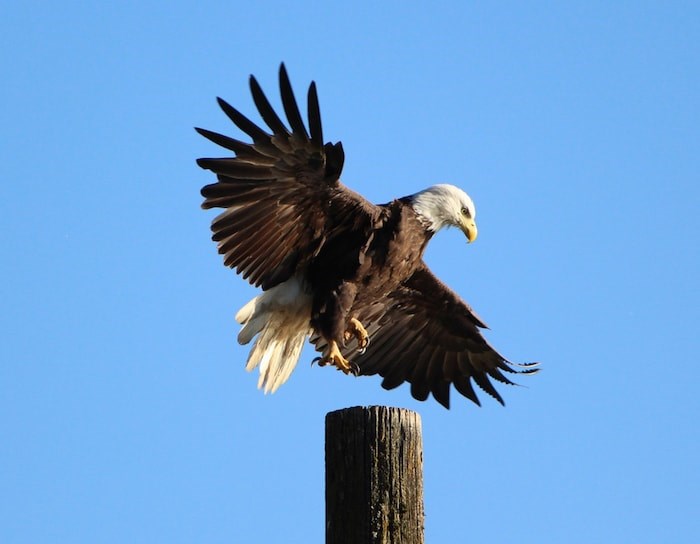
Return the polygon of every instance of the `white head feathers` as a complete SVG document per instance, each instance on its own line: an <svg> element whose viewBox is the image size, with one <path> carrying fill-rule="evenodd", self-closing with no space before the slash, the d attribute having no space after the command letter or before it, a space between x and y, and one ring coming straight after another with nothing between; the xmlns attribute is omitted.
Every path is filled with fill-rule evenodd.
<svg viewBox="0 0 700 544"><path fill-rule="evenodd" d="M426 224L429 230L436 232L445 226L456 226L461 228L464 224L465 218L474 221L476 213L474 204L469 196L462 190L455 186L448 184L437 184L411 196L413 209Z"/></svg>

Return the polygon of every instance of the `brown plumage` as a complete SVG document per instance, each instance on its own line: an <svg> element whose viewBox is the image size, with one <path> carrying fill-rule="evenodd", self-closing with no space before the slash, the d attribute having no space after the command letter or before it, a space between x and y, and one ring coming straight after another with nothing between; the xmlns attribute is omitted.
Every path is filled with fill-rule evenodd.
<svg viewBox="0 0 700 544"><path fill-rule="evenodd" d="M382 375L384 388L391 389L407 381L415 398L423 401L431 394L448 408L451 383L462 395L479 404L472 382L503 404L503 400L488 378L510 384L504 373L535 373L534 364L514 365L497 353L479 332L486 327L469 306L432 274L421 258L432 235L443 226L456 225L463 229L470 241L476 237L474 205L465 193L453 186L439 185L380 206L371 203L339 182L345 156L341 144L324 143L315 83L308 89L308 131L304 124L283 64L279 73L282 103L290 128L285 127L252 75L249 84L257 108L270 131L262 129L220 98L221 109L253 142L248 144L198 127L197 132L234 153L235 157L198 159L198 165L217 173L217 182L203 187L204 208L225 208L212 224L213 237L226 264L264 292L240 310L237 319L243 326L238 340L245 343L257 337L246 368L260 367L260 386L272 392L286 380L296 364L304 341L308 336L322 356L319 361L359 375Z"/></svg>

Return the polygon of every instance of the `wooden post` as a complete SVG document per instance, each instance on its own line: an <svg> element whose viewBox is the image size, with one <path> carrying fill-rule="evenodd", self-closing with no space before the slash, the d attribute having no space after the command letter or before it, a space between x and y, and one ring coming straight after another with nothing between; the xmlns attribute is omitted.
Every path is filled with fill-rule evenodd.
<svg viewBox="0 0 700 544"><path fill-rule="evenodd" d="M421 420L418 414L410 410L381 406L349 408L328 413L326 417L326 544L424 544L424 524Z"/></svg>

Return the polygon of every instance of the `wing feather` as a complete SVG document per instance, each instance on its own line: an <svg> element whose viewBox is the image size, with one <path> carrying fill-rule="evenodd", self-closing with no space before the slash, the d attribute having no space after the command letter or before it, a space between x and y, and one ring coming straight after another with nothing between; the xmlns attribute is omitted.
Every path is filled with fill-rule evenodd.
<svg viewBox="0 0 700 544"><path fill-rule="evenodd" d="M281 64L279 72L280 88L282 101L284 110L295 136L304 138L308 140L308 134L303 122L291 85L285 66Z"/></svg>
<svg viewBox="0 0 700 544"><path fill-rule="evenodd" d="M364 354L355 354L346 347L343 353L358 365L361 375L378 374L384 377L383 387L392 388L406 381L410 383L412 396L418 400L425 400L430 394L445 407L450 408L450 384L462 395L476 404L481 405L471 382L502 404L503 400L490 379L506 384L512 384L501 371L524 374L537 372L536 363L520 365L511 363L490 346L480 331L486 326L469 306L434 276L424 264L408 280L388 296L380 311L376 303L370 308L352 308L368 330L372 330L371 342Z"/></svg>
<svg viewBox="0 0 700 544"><path fill-rule="evenodd" d="M391 370L383 375L382 387L388 390L395 388L402 384L407 378L411 368L406 365L401 364L400 360L394 360ZM400 341L397 347L397 351L402 352L412 352L416 350L416 345L420 340L420 334L410 335L402 336Z"/></svg>
<svg viewBox="0 0 700 544"><path fill-rule="evenodd" d="M430 388L427 382L421 381L412 381L411 384L411 395L416 399L420 401L426 401L430 393Z"/></svg>
<svg viewBox="0 0 700 544"><path fill-rule="evenodd" d="M285 66L281 64L279 74L280 94L289 129L275 111L256 79L251 76L249 83L254 103L271 134L222 99L217 99L222 110L235 125L253 140L249 143L204 129L196 129L202 136L234 153L233 157L198 159L198 165L217 174L217 182L202 187L203 208L225 208L212 222L212 239L218 243L218 250L224 257L224 264L233 268L254 285L267 289L304 270L328 238L350 228L368 228L379 214L379 208L345 187L339 180L345 158L341 143L324 143L316 86L312 83L307 94L309 130L305 127Z"/></svg>
<svg viewBox="0 0 700 544"><path fill-rule="evenodd" d="M455 387L458 392L476 404L476 405L481 406L481 403L472 386L470 382L470 375L460 375L455 379L453 383Z"/></svg>
<svg viewBox="0 0 700 544"><path fill-rule="evenodd" d="M323 137L319 103L316 88L315 82L312 82L309 88L307 102L308 117L312 143L315 147L320 149L323 145Z"/></svg>
<svg viewBox="0 0 700 544"><path fill-rule="evenodd" d="M235 153L242 158L246 157L251 158L264 158L265 156L260 154L252 147L250 145L243 142L215 132L200 128L194 128L198 133L218 145Z"/></svg>
<svg viewBox="0 0 700 544"><path fill-rule="evenodd" d="M367 361L367 375L380 373L380 370L383 371L383 375L391 371L396 362L396 358L391 357L393 354L401 351L401 344L403 341L403 337L399 335L380 335L373 344L372 352L376 353L376 357L371 361ZM365 373L363 368L363 375Z"/></svg>
<svg viewBox="0 0 700 544"><path fill-rule="evenodd" d="M289 134L288 130L274 110L261 88L255 77L251 75L249 81L251 92L254 102L264 121L273 132L275 134Z"/></svg>
<svg viewBox="0 0 700 544"><path fill-rule="evenodd" d="M240 129L251 137L254 142L264 142L269 140L270 136L262 129L221 98L217 96L217 101L220 107L233 123Z"/></svg>
<svg viewBox="0 0 700 544"><path fill-rule="evenodd" d="M435 382L434 382L431 388L431 392L434 398L443 406L449 410L450 404L450 382L445 380L440 380Z"/></svg>

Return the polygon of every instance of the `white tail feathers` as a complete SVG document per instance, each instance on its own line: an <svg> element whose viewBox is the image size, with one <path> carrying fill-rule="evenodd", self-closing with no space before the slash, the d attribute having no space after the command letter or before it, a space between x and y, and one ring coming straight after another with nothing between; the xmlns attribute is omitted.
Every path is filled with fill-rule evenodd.
<svg viewBox="0 0 700 544"><path fill-rule="evenodd" d="M258 336L247 360L246 370L251 371L259 366L260 375L257 386L266 392L274 392L287 380L296 366L306 339L310 334L311 296L305 293L299 280L292 278L286 282L276 286L256 297L243 306L236 315L236 321L243 325L238 337L239 344L248 344L257 334Z"/></svg>

